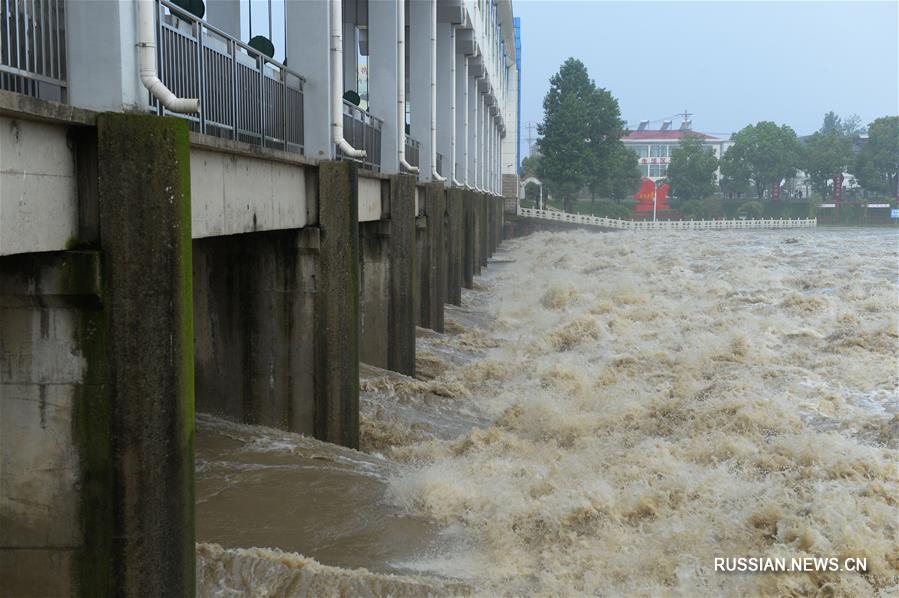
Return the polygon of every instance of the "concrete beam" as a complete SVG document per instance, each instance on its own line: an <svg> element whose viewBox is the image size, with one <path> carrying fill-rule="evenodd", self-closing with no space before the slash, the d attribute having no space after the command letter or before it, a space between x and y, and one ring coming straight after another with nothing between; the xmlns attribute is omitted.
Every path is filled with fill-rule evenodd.
<svg viewBox="0 0 899 598"><path fill-rule="evenodd" d="M320 439L353 448L359 447L359 230L357 208L357 176L355 164L347 161L325 161L319 165L319 216L320 240L318 276L316 280L315 313L315 436Z"/></svg>
<svg viewBox="0 0 899 598"><path fill-rule="evenodd" d="M114 595L192 596L195 591L194 483L194 387L189 138L186 120L129 114L106 114L98 116L99 204L100 242L107 276L104 299L108 325L109 390L112 398L110 433L112 452L112 558L109 564Z"/></svg>

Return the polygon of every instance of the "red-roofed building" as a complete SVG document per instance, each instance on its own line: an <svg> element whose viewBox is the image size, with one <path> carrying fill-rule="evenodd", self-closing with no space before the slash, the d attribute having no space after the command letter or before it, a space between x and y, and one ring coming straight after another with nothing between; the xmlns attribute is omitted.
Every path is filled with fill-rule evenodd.
<svg viewBox="0 0 899 598"><path fill-rule="evenodd" d="M681 139L686 135L702 137L705 146L711 148L715 156L720 159L724 153L734 142L692 130L688 120L677 129L670 129L671 122L667 121L662 125L662 129L654 130L645 129L648 123L644 121L637 130L622 138L622 142L638 156L642 176L655 182L667 176L668 165L672 151L678 147ZM720 171L715 175L720 179Z"/></svg>

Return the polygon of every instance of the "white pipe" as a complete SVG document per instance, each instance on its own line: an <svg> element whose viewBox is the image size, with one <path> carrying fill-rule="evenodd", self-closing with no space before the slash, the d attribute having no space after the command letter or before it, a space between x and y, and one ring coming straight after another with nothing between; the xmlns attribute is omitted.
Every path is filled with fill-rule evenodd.
<svg viewBox="0 0 899 598"><path fill-rule="evenodd" d="M440 175L437 169L437 86L436 77L437 79L437 0L431 0L430 38L431 48L431 80L430 78L431 92L431 170L432 180L438 182L443 182L447 179Z"/></svg>
<svg viewBox="0 0 899 598"><path fill-rule="evenodd" d="M474 169L473 178L474 188L479 191L483 191L480 186L481 181L480 170L481 165L479 159L480 153L480 137L481 121L480 112L481 95L479 89L479 81L485 77L482 75L474 78L475 83L474 86L475 95L474 102L474 152L473 163Z"/></svg>
<svg viewBox="0 0 899 598"><path fill-rule="evenodd" d="M451 46L452 50L451 61L451 103L450 107L451 117L451 180L453 185L460 187L463 185L457 179L456 164L457 130L457 112L456 108L457 102L457 77L456 68L457 62L456 39L456 26L454 23L451 27Z"/></svg>
<svg viewBox="0 0 899 598"><path fill-rule="evenodd" d="M200 109L199 99L193 98L179 98L158 78L156 44L155 19L154 13L156 4L153 0L137 0L139 26L138 31L139 65L140 77L143 84L147 89L166 109L176 113L198 113Z"/></svg>
<svg viewBox="0 0 899 598"><path fill-rule="evenodd" d="M397 125L398 133L398 160L401 167L412 173L418 173L420 168L410 165L407 161L405 155L405 144L406 140L405 127L405 9L406 0L398 0L398 32L397 55L398 59L397 72L397 103L398 121Z"/></svg>
<svg viewBox="0 0 899 598"><path fill-rule="evenodd" d="M331 0L330 48L331 68L331 116L332 138L337 147L349 158L364 158L366 154L365 150L357 149L351 146L344 137L343 124L343 64L342 31L342 0Z"/></svg>
<svg viewBox="0 0 899 598"><path fill-rule="evenodd" d="M466 54L464 57L464 103L463 112L464 150L463 154L464 174L465 187L470 187L469 168L469 105L469 70L468 66L469 62L469 58Z"/></svg>

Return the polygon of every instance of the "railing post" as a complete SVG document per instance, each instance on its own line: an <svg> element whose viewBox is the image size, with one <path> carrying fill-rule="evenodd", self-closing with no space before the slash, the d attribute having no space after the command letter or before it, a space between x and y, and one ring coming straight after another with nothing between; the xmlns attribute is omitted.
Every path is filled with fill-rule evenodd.
<svg viewBox="0 0 899 598"><path fill-rule="evenodd" d="M232 93L232 104L231 108L232 114L232 134L234 142L239 140L239 119L238 96L237 92L238 84L238 61L237 56L238 48L235 40L231 39L227 41L230 47L232 74L232 83L231 87Z"/></svg>
<svg viewBox="0 0 899 598"><path fill-rule="evenodd" d="M205 55L204 48L203 24L199 20L194 23L195 34L197 47L197 71L198 79L197 84L200 109L199 116L199 123L200 133L207 134L206 121L206 110L207 106L206 97Z"/></svg>

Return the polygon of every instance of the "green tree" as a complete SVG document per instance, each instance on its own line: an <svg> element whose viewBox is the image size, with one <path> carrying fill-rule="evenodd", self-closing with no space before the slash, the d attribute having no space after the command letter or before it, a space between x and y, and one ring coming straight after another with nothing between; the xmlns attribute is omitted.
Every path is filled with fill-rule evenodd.
<svg viewBox="0 0 899 598"><path fill-rule="evenodd" d="M522 180L530 176L538 176L537 173L540 167L541 155L536 152L526 157L521 161L520 176Z"/></svg>
<svg viewBox="0 0 899 598"><path fill-rule="evenodd" d="M761 218L764 212L764 205L757 201L750 201L742 204L737 211L738 215L748 218L753 219Z"/></svg>
<svg viewBox="0 0 899 598"><path fill-rule="evenodd" d="M861 186L871 192L888 194L892 197L897 197L897 182L899 182L899 117L880 117L868 125L868 138L857 155L852 171Z"/></svg>
<svg viewBox="0 0 899 598"><path fill-rule="evenodd" d="M855 135L862 132L861 120L858 115L852 114L844 120L832 110L825 114L819 133L826 134L832 131L836 132L838 135L849 136Z"/></svg>
<svg viewBox="0 0 899 598"><path fill-rule="evenodd" d="M546 181L550 189L563 200L563 207L567 212L572 201L588 181L588 174L594 165L595 155L591 146L592 112L595 105L595 85L588 75L586 68L582 62L570 57L561 66L559 71L550 78L550 87L544 99L544 120L538 127L538 132L541 136L537 144L542 155L538 172L539 178Z"/></svg>
<svg viewBox="0 0 899 598"><path fill-rule="evenodd" d="M625 146L622 142L618 141L608 159L609 178L606 193L610 199L614 199L618 204L622 200L633 196L639 188L642 180L637 154Z"/></svg>
<svg viewBox="0 0 899 598"><path fill-rule="evenodd" d="M828 189L828 181L848 170L851 159L851 138L842 134L838 128L830 128L826 133L816 132L806 140L802 157L802 167L809 179L813 189L820 193L821 197L826 197Z"/></svg>
<svg viewBox="0 0 899 598"><path fill-rule="evenodd" d="M672 194L680 200L702 199L714 192L716 187L715 180L715 172L718 167L718 160L714 155L711 148L705 148L700 137L695 135L685 135L681 140L679 147L672 152L667 174Z"/></svg>
<svg viewBox="0 0 899 598"><path fill-rule="evenodd" d="M801 150L795 132L788 125L779 126L769 121L762 121L754 125L749 125L733 135L734 145L728 149L722 162L722 174L734 181L739 181L746 176L754 182L758 197L762 198L765 190L770 190L774 184L779 184L782 179L793 177L800 162Z"/></svg>
<svg viewBox="0 0 899 598"><path fill-rule="evenodd" d="M621 175L615 170L621 167L623 145L619 139L626 134L624 121L620 118L619 103L608 90L600 88L595 90L589 103L589 109L584 112L587 120L589 145L592 155L592 164L587 177L587 185L591 194L591 207L595 202L597 195L609 196L612 192L613 178Z"/></svg>

